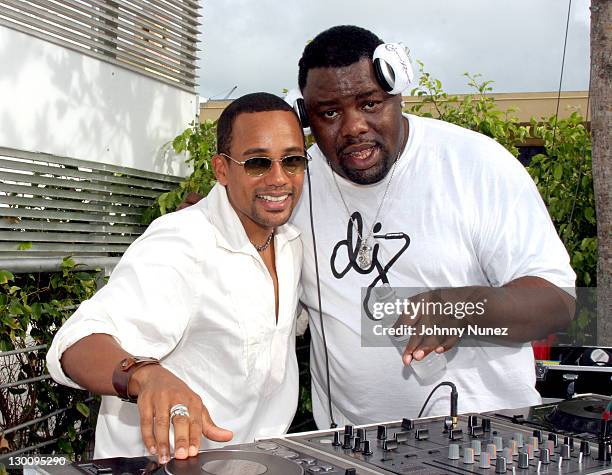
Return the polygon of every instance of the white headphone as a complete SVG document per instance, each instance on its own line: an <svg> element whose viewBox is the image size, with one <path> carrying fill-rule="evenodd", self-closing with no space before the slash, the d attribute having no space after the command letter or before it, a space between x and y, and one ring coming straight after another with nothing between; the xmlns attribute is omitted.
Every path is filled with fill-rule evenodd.
<svg viewBox="0 0 612 475"><path fill-rule="evenodd" d="M383 90L392 95L396 95L401 93L409 87L413 80L413 72L406 48L400 43L385 43L378 46L375 50L372 58L374 70L377 81ZM305 104L301 92L297 89L293 89L288 91L285 97L285 101L292 106L297 114L304 129L306 135L311 134Z"/></svg>

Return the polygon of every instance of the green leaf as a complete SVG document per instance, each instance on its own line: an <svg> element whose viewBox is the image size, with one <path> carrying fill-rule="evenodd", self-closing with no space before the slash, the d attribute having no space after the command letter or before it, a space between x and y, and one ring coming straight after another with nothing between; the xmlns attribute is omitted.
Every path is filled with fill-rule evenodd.
<svg viewBox="0 0 612 475"><path fill-rule="evenodd" d="M17 245L18 250L27 250L31 249L32 245L32 242L22 242Z"/></svg>
<svg viewBox="0 0 612 475"><path fill-rule="evenodd" d="M14 281L14 274L8 271L4 270L0 270L0 284L6 284L10 281Z"/></svg>
<svg viewBox="0 0 612 475"><path fill-rule="evenodd" d="M89 407L84 403L79 401L76 405L76 408L83 416L88 417L89 417L90 413Z"/></svg>

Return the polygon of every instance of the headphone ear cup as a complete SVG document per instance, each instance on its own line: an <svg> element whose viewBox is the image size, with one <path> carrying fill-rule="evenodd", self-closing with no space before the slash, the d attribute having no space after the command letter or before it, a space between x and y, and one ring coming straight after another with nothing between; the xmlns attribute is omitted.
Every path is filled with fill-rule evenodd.
<svg viewBox="0 0 612 475"><path fill-rule="evenodd" d="M372 57L375 74L380 85L388 94L396 95L401 93L408 88L413 79L413 71L406 50L402 44L398 43L386 43L378 46L375 50Z"/></svg>
<svg viewBox="0 0 612 475"><path fill-rule="evenodd" d="M379 58L373 59L374 72L377 80L382 89L388 92L393 91L395 79L393 73L385 62L383 67L383 61Z"/></svg>
<svg viewBox="0 0 612 475"><path fill-rule="evenodd" d="M303 98L297 98L294 104L294 108L299 118L303 128L305 129L310 127L309 120L306 111L305 102Z"/></svg>
<svg viewBox="0 0 612 475"><path fill-rule="evenodd" d="M306 111L305 103L301 93L298 89L291 89L286 93L284 100L293 108L296 113L304 131L304 135L310 135L310 125Z"/></svg>

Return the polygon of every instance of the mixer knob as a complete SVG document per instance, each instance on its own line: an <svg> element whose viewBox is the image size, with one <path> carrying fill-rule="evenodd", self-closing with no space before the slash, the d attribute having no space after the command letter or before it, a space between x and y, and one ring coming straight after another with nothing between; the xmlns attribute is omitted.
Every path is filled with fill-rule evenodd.
<svg viewBox="0 0 612 475"><path fill-rule="evenodd" d="M533 431L532 435L537 438L539 443L542 443L543 441L543 436L541 430L537 430L537 429Z"/></svg>
<svg viewBox="0 0 612 475"><path fill-rule="evenodd" d="M450 444L448 448L448 459L453 460L458 460L460 457L459 453L460 449L459 445L457 444Z"/></svg>
<svg viewBox="0 0 612 475"><path fill-rule="evenodd" d="M397 442L391 439L388 439L383 441L382 446L383 450L386 451L397 450L398 446Z"/></svg>
<svg viewBox="0 0 612 475"><path fill-rule="evenodd" d="M332 445L337 447L341 445L340 438L340 434L338 431L334 431L333 436L333 440Z"/></svg>
<svg viewBox="0 0 612 475"><path fill-rule="evenodd" d="M540 450L540 462L543 464L549 464L550 462L550 452L548 448L544 448Z"/></svg>
<svg viewBox="0 0 612 475"><path fill-rule="evenodd" d="M402 428L406 430L411 430L414 428L414 424L412 419L403 418L402 423Z"/></svg>
<svg viewBox="0 0 612 475"><path fill-rule="evenodd" d="M522 448L524 443L523 437L523 433L521 432L515 432L514 437L514 439L518 448Z"/></svg>
<svg viewBox="0 0 612 475"><path fill-rule="evenodd" d="M353 437L354 433L354 429L352 425L345 425L344 433L345 435L348 434L351 436L349 437Z"/></svg>
<svg viewBox="0 0 612 475"><path fill-rule="evenodd" d="M534 452L540 451L539 450L539 441L538 437L533 436L529 438L530 442L529 445L533 446L532 447Z"/></svg>
<svg viewBox="0 0 612 475"><path fill-rule="evenodd" d="M493 444L495 444L496 448L497 451L501 451L503 448L503 440L501 436L494 436L493 440Z"/></svg>
<svg viewBox="0 0 612 475"><path fill-rule="evenodd" d="M552 440L547 440L545 445L551 455L555 453L555 448L554 441Z"/></svg>
<svg viewBox="0 0 612 475"><path fill-rule="evenodd" d="M534 453L533 446L530 444L528 444L524 446L524 450L528 455L528 457L531 461L534 457Z"/></svg>
<svg viewBox="0 0 612 475"><path fill-rule="evenodd" d="M497 454L497 449L495 444L489 444L487 445L487 449L486 451L489 456L490 459L493 460L496 458Z"/></svg>
<svg viewBox="0 0 612 475"><path fill-rule="evenodd" d="M364 440L366 437L366 433L365 429L361 428L358 428L356 431L356 437L358 437L362 440Z"/></svg>
<svg viewBox="0 0 612 475"><path fill-rule="evenodd" d="M407 432L396 432L394 438L397 443L402 443L407 441L409 437L409 433Z"/></svg>
<svg viewBox="0 0 612 475"><path fill-rule="evenodd" d="M364 440L362 444L362 454L366 456L372 455L374 453L371 451L370 442L369 440Z"/></svg>
<svg viewBox="0 0 612 475"><path fill-rule="evenodd" d="M582 440L580 444L580 452L586 456L590 455L591 451L590 450L590 445L588 441Z"/></svg>
<svg viewBox="0 0 612 475"><path fill-rule="evenodd" d="M378 425L377 428L377 439L379 440L383 440L387 438L387 430L386 426L382 425Z"/></svg>
<svg viewBox="0 0 612 475"><path fill-rule="evenodd" d="M470 428L470 435L473 437L478 438L483 436L484 434L483 428L480 426L475 426Z"/></svg>
<svg viewBox="0 0 612 475"><path fill-rule="evenodd" d="M357 473L356 468L347 468L344 475L356 475Z"/></svg>
<svg viewBox="0 0 612 475"><path fill-rule="evenodd" d="M518 468L523 469L525 469L529 468L529 457L527 452L520 452L518 458Z"/></svg>
<svg viewBox="0 0 612 475"><path fill-rule="evenodd" d="M427 440L429 437L429 433L428 429L416 429L415 434L415 439L418 440Z"/></svg>
<svg viewBox="0 0 612 475"><path fill-rule="evenodd" d="M518 453L518 445L516 440L515 439L511 439L508 443L508 447L511 449L513 454L516 453Z"/></svg>
<svg viewBox="0 0 612 475"><path fill-rule="evenodd" d="M463 463L466 464L473 464L474 462L474 449L470 447L466 447L464 450L464 456Z"/></svg>
<svg viewBox="0 0 612 475"><path fill-rule="evenodd" d="M558 439L558 435L555 433L549 433L548 440L550 440L554 442L554 447L557 447L559 443Z"/></svg>
<svg viewBox="0 0 612 475"><path fill-rule="evenodd" d="M561 446L561 450L560 455L563 459L569 459L571 456L571 449L570 445L566 444L564 444Z"/></svg>
<svg viewBox="0 0 612 475"><path fill-rule="evenodd" d="M503 449L502 455L508 465L513 464L513 452L511 448L507 447Z"/></svg>
<svg viewBox="0 0 612 475"><path fill-rule="evenodd" d="M353 445L352 450L354 452L360 452L361 450L361 441L360 437L355 437L353 441Z"/></svg>
<svg viewBox="0 0 612 475"><path fill-rule="evenodd" d="M483 469L487 469L490 468L490 458L489 454L485 452L486 453L482 453L480 459L479 468Z"/></svg>
<svg viewBox="0 0 612 475"><path fill-rule="evenodd" d="M451 429L449 432L449 438L452 440L458 440L462 439L463 435L462 430L460 429Z"/></svg>
<svg viewBox="0 0 612 475"><path fill-rule="evenodd" d="M344 449L351 449L351 441L352 439L350 434L349 433L345 433L344 436L344 441L342 447Z"/></svg>
<svg viewBox="0 0 612 475"><path fill-rule="evenodd" d="M471 446L476 456L480 456L481 454L481 441L479 440L474 440L471 442Z"/></svg>
<svg viewBox="0 0 612 475"><path fill-rule="evenodd" d="M498 474L502 473L500 474L506 473L507 468L506 465L506 459L501 456L496 458L496 464L495 473Z"/></svg>

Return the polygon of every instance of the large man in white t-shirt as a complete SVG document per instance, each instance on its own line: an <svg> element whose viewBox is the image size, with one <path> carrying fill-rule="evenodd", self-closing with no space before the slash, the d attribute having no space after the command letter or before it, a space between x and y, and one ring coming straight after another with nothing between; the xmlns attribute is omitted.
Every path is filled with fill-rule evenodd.
<svg viewBox="0 0 612 475"><path fill-rule="evenodd" d="M314 417L320 429L329 426L333 416L336 423L367 423L415 416L431 389L442 380L454 382L459 390L459 411L482 411L531 405L541 401L535 389L534 358L529 342L566 326L573 313L573 298L561 288L573 288L575 279L568 257L532 180L520 163L499 144L484 136L441 121L402 114L401 95L387 94L374 74L372 54L382 41L369 31L342 25L323 32L307 45L299 64L299 84L316 144L310 149L315 251L307 190L291 220L301 229L304 247L303 302L310 315L312 391ZM456 288L446 292L446 300L491 301L481 322L490 327L508 328L509 335L490 338L428 338L412 336L403 355L394 346L368 347L362 343L362 288L382 287ZM411 366L432 352L444 353L447 366L432 379L418 377ZM425 415L448 413L448 395L442 391L433 398ZM317 274L320 280L322 319L319 314ZM359 253L366 242L365 261Z"/></svg>

